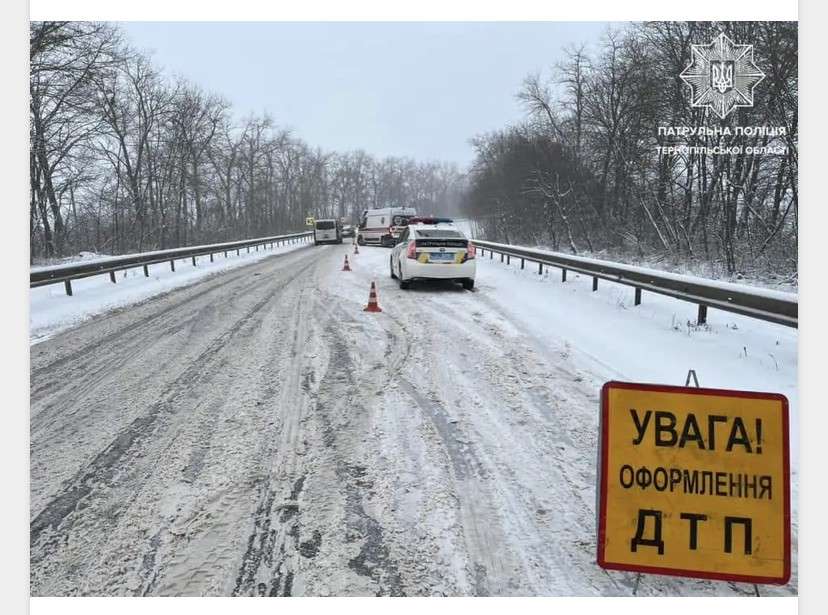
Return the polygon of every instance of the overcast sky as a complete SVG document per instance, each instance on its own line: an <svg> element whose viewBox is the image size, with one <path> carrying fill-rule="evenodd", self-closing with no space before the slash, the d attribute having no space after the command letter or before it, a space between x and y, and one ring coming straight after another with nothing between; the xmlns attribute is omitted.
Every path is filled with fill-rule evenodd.
<svg viewBox="0 0 828 615"><path fill-rule="evenodd" d="M421 160L443 160L465 165L473 158L469 138L520 120L523 114L515 95L526 74L546 70L561 57L562 48L571 43L596 43L608 26L602 22L570 23L227 23L131 22L121 24L134 47L153 52L154 61L172 75L177 73L231 101L237 118L268 111L278 125L288 127L312 146L341 151L360 148L379 156L406 156Z"/></svg>

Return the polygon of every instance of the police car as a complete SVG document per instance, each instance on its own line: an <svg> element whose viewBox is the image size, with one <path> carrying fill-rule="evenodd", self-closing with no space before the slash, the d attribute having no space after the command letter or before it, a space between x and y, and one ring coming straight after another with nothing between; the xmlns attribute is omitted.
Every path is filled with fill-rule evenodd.
<svg viewBox="0 0 828 615"><path fill-rule="evenodd" d="M473 290L476 271L475 248L471 241L447 218L412 217L408 222L392 250L390 258L390 275L399 282L400 288L407 289L413 280L439 279L460 282L466 290Z"/></svg>

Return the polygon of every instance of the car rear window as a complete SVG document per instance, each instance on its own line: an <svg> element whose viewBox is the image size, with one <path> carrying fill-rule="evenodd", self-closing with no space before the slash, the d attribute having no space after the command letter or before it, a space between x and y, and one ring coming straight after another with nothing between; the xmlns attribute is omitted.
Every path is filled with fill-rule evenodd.
<svg viewBox="0 0 828 615"><path fill-rule="evenodd" d="M329 230L335 228L335 221L316 221L316 228L320 230Z"/></svg>
<svg viewBox="0 0 828 615"><path fill-rule="evenodd" d="M418 237L423 238L435 239L440 238L440 239L449 238L464 238L460 232L451 230L433 229L416 230L416 232Z"/></svg>

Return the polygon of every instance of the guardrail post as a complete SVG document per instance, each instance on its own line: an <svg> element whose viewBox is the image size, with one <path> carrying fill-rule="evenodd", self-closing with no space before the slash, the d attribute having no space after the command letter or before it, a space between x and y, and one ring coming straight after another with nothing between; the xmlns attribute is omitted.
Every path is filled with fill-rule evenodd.
<svg viewBox="0 0 828 615"><path fill-rule="evenodd" d="M642 292L640 288L635 288L634 305L636 306L640 305L641 301L641 296Z"/></svg>
<svg viewBox="0 0 828 615"><path fill-rule="evenodd" d="M214 262L214 257L213 253L210 253L210 261L211 263Z"/></svg>
<svg viewBox="0 0 828 615"><path fill-rule="evenodd" d="M493 257L493 252L494 251L490 250L490 261Z"/></svg>
<svg viewBox="0 0 828 615"><path fill-rule="evenodd" d="M524 268L525 263L525 259L523 258L521 258L521 270L525 269Z"/></svg>
<svg viewBox="0 0 828 615"><path fill-rule="evenodd" d="M543 263L538 263L539 266L538 275L542 275L543 271Z"/></svg>
<svg viewBox="0 0 828 615"><path fill-rule="evenodd" d="M698 308L697 325L706 324L707 320L707 305L699 304Z"/></svg>
<svg viewBox="0 0 828 615"><path fill-rule="evenodd" d="M240 249L237 248L236 253L237 251L237 256L241 255L240 254Z"/></svg>
<svg viewBox="0 0 828 615"><path fill-rule="evenodd" d="M509 265L510 263L510 255L507 254L506 259L506 264Z"/></svg>
<svg viewBox="0 0 828 615"><path fill-rule="evenodd" d="M71 283L71 280L67 279L65 280L64 281L65 291L68 296L72 296L73 294Z"/></svg>
<svg viewBox="0 0 828 615"><path fill-rule="evenodd" d="M175 272L175 263L174 259L171 259L170 262L171 271Z"/></svg>
<svg viewBox="0 0 828 615"><path fill-rule="evenodd" d="M259 251L259 246L260 245L256 244L255 249L256 253L257 252Z"/></svg>
<svg viewBox="0 0 828 615"><path fill-rule="evenodd" d="M565 268L561 270L562 272L562 282L566 282L567 275L567 271Z"/></svg>
<svg viewBox="0 0 828 615"><path fill-rule="evenodd" d="M194 267L197 266L196 258L197 257L193 255L192 258L192 263Z"/></svg>
<svg viewBox="0 0 828 615"><path fill-rule="evenodd" d="M504 260L504 255L502 252L500 255L500 258L501 264Z"/></svg>
<svg viewBox="0 0 828 615"><path fill-rule="evenodd" d="M116 278L114 270L109 272L111 282L114 283L116 283Z"/></svg>
<svg viewBox="0 0 828 615"><path fill-rule="evenodd" d="M598 288L598 277L593 277L592 289L594 293Z"/></svg>
<svg viewBox="0 0 828 615"><path fill-rule="evenodd" d="M149 277L148 265L146 264L143 265L143 270L145 277Z"/></svg>
<svg viewBox="0 0 828 615"><path fill-rule="evenodd" d="M227 252L225 249L224 254L225 258L227 258L228 257Z"/></svg>
<svg viewBox="0 0 828 615"><path fill-rule="evenodd" d="M250 248L249 244L246 248L246 252L248 253L250 252Z"/></svg>

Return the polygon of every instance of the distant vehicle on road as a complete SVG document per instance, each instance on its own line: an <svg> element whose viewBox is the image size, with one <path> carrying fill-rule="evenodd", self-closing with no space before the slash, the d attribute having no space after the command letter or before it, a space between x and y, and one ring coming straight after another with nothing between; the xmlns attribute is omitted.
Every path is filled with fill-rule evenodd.
<svg viewBox="0 0 828 615"><path fill-rule="evenodd" d="M342 237L354 237L355 235L355 230L353 226L349 224L348 225L344 225L342 228Z"/></svg>
<svg viewBox="0 0 828 615"><path fill-rule="evenodd" d="M412 208L395 207L387 208L364 210L360 222L356 241L361 245L370 245L393 246L396 242L411 217L416 216L416 210Z"/></svg>
<svg viewBox="0 0 828 615"><path fill-rule="evenodd" d="M407 289L413 280L438 279L459 281L465 290L472 290L475 282L476 268L476 250L472 242L447 218L420 218L412 217L403 231L390 256L390 277L398 280L400 288Z"/></svg>
<svg viewBox="0 0 828 615"><path fill-rule="evenodd" d="M342 230L339 221L335 219L316 219L314 226L314 246L323 243L342 243Z"/></svg>

